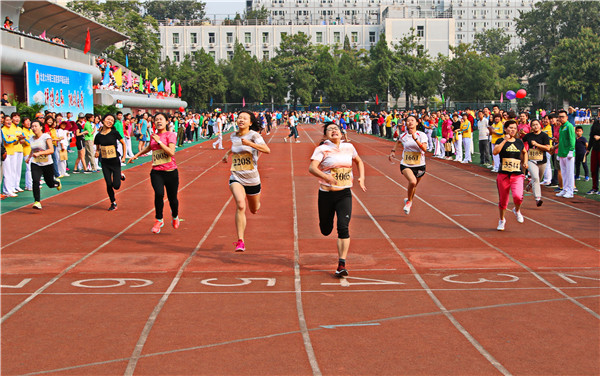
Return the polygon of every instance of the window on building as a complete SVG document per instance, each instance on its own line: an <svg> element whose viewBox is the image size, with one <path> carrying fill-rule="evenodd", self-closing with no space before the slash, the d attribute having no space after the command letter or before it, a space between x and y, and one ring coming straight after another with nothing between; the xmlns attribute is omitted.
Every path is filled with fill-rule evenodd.
<svg viewBox="0 0 600 376"><path fill-rule="evenodd" d="M424 37L424 26L417 26L417 37Z"/></svg>
<svg viewBox="0 0 600 376"><path fill-rule="evenodd" d="M352 32L351 35L351 42L354 43L358 43L358 32Z"/></svg>
<svg viewBox="0 0 600 376"><path fill-rule="evenodd" d="M263 60L269 60L269 52L270 51L267 50L263 51Z"/></svg>
<svg viewBox="0 0 600 376"><path fill-rule="evenodd" d="M251 39L251 34L250 32L246 32L245 35L245 43L250 44L252 42Z"/></svg>
<svg viewBox="0 0 600 376"><path fill-rule="evenodd" d="M208 33L208 35L209 43L213 43L214 45L215 41L215 33L213 32L212 32Z"/></svg>
<svg viewBox="0 0 600 376"><path fill-rule="evenodd" d="M316 32L316 42L318 43L322 43L323 41L323 33L321 32Z"/></svg>
<svg viewBox="0 0 600 376"><path fill-rule="evenodd" d="M179 51L174 51L173 54L173 58L174 62L180 62L180 55Z"/></svg>
<svg viewBox="0 0 600 376"><path fill-rule="evenodd" d="M334 43L341 43L341 36L340 32L334 32Z"/></svg>
<svg viewBox="0 0 600 376"><path fill-rule="evenodd" d="M227 43L233 43L233 33L229 32L226 35L226 39Z"/></svg>
<svg viewBox="0 0 600 376"><path fill-rule="evenodd" d="M369 42L371 43L375 43L376 41L376 36L375 32L371 32L373 31L369 32Z"/></svg>
<svg viewBox="0 0 600 376"><path fill-rule="evenodd" d="M190 33L190 41L192 44L196 44L197 42L197 33Z"/></svg>
<svg viewBox="0 0 600 376"><path fill-rule="evenodd" d="M228 60L232 60L233 56L234 52L233 54L233 51L227 51L227 58Z"/></svg>
<svg viewBox="0 0 600 376"><path fill-rule="evenodd" d="M173 33L173 44L179 44L179 33Z"/></svg>
<svg viewBox="0 0 600 376"><path fill-rule="evenodd" d="M269 43L269 34L268 32L264 32L263 31L262 36L263 43Z"/></svg>

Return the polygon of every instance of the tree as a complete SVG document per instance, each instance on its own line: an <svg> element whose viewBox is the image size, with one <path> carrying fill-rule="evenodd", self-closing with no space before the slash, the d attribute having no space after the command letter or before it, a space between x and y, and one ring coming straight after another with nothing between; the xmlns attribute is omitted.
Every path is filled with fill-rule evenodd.
<svg viewBox="0 0 600 376"><path fill-rule="evenodd" d="M282 71L291 98L291 102L294 107L300 102L305 105L310 104L316 81L313 72L314 49L310 42L310 37L301 32L293 35L282 35L282 40L276 56L273 60L277 68Z"/></svg>
<svg viewBox="0 0 600 376"><path fill-rule="evenodd" d="M488 29L488 30L475 34L474 39L474 45L476 50L488 56L503 56L508 50L510 42L510 36L505 33L502 29Z"/></svg>
<svg viewBox="0 0 600 376"><path fill-rule="evenodd" d="M261 66L256 57L252 57L243 47L241 43L236 42L234 46L234 53L232 59L225 65L224 72L229 84L229 89L227 94L227 100L232 102L239 103L244 99L248 102L257 102L263 99L264 95L262 81Z"/></svg>
<svg viewBox="0 0 600 376"><path fill-rule="evenodd" d="M191 20L202 20L205 16L205 2L194 0L153 0L145 3L145 9L147 14L158 20L174 19Z"/></svg>
<svg viewBox="0 0 600 376"><path fill-rule="evenodd" d="M264 7L264 5L259 9L253 9L245 12L243 17L245 20L256 19L261 20L265 20L269 18L270 14L269 10Z"/></svg>
<svg viewBox="0 0 600 376"><path fill-rule="evenodd" d="M551 93L555 94L558 98L573 102L579 101L583 98L588 103L600 103L600 60L594 57L600 56L600 35L589 28L581 28L579 34L575 37L562 39L551 54L548 84Z"/></svg>
<svg viewBox="0 0 600 376"><path fill-rule="evenodd" d="M443 72L446 98L451 98L455 100L467 101L488 100L496 97L499 93L498 85L499 79L498 72L500 69L496 59L480 55L474 49L472 45L468 44L461 44L456 47L451 47L454 57L451 59L445 59L443 64L444 68Z"/></svg>
<svg viewBox="0 0 600 376"><path fill-rule="evenodd" d="M600 2L590 1L541 1L536 3L531 11L520 14L516 21L516 27L517 35L524 41L519 49L521 53L520 58L524 75L529 75L529 83L534 87L547 79L550 68L550 57L553 51L563 38L573 38L578 35L581 27L589 27L596 35L600 34Z"/></svg>
<svg viewBox="0 0 600 376"><path fill-rule="evenodd" d="M270 60L263 60L261 63L261 74L263 89L263 97L260 101L266 102L283 103L287 94L287 83L285 82L285 78L282 71Z"/></svg>
<svg viewBox="0 0 600 376"><path fill-rule="evenodd" d="M385 35L381 34L379 41L371 48L369 60L370 64L370 73L368 76L371 97L375 97L375 95L388 93L390 78L392 72L393 60L393 56L392 52L389 48L385 39ZM387 100L387 96L383 97Z"/></svg>

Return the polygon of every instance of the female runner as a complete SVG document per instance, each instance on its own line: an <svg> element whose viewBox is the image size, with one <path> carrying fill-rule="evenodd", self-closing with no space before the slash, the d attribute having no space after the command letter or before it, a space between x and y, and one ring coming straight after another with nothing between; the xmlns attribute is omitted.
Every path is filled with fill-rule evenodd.
<svg viewBox="0 0 600 376"><path fill-rule="evenodd" d="M539 120L535 119L530 123L531 132L522 137L523 142L528 143L528 168L531 178L531 182L528 188L532 187L537 207L541 206L543 202L542 200L540 183L543 179L546 167L547 159L546 155L551 149L549 136L545 133L541 131L541 124Z"/></svg>
<svg viewBox="0 0 600 376"><path fill-rule="evenodd" d="M121 173L121 163L125 163L126 146L125 142L120 134L114 127L115 117L109 114L104 116L101 129L96 135L94 139L94 143L96 147L95 157L100 159L102 170L106 184L108 194L111 204L108 210L113 211L117 209L114 190L120 189L121 181L125 179L125 175ZM117 142L120 142L123 148L123 155L120 156L117 150Z"/></svg>
<svg viewBox="0 0 600 376"><path fill-rule="evenodd" d="M54 170L52 156L54 149L51 136L47 133L43 133L43 128L39 121L35 120L31 123L31 129L34 134L30 141L31 150L26 160L26 164L31 161L31 170L34 201L33 208L41 211L42 207L40 201L40 180L42 176L48 187L55 188L60 191L62 187L60 180L54 178Z"/></svg>
<svg viewBox="0 0 600 376"><path fill-rule="evenodd" d="M400 135L389 156L390 162L394 158L398 144L402 143L403 147L403 152L400 167L402 175L404 175L408 182L407 197L404 201L405 205L403 209L406 214L409 214L412 206L412 202L416 191L416 188L426 171L425 152L427 149L427 135L421 131L417 131L417 127L418 121L414 115L409 115L406 120L406 124L407 128L405 132Z"/></svg>
<svg viewBox="0 0 600 376"><path fill-rule="evenodd" d="M167 131L168 120L166 113L157 113L155 116L156 133L151 135L149 145L129 159L128 163L131 163L140 156L152 151L152 169L150 174L151 182L155 195L155 216L156 220L151 230L154 233L159 234L164 224L163 216L164 200L164 193L166 188L167 195L172 213L172 227L178 230L180 223L178 216L178 207L179 205L177 196L179 183L178 172L175 157L175 152L177 140L177 134L173 132Z"/></svg>
<svg viewBox="0 0 600 376"><path fill-rule="evenodd" d="M251 214L256 214L260 207L261 182L257 166L259 156L259 152L270 154L270 149L266 144L262 137L258 132L260 129L260 124L254 113L245 110L240 112L237 119L238 131L231 134L232 147L221 160L227 164L229 155L232 155L231 174L229 180L229 186L237 205L237 210L235 215L235 219L238 241L234 243L236 252L245 252L244 234L246 226L246 217L245 213L247 200Z"/></svg>
<svg viewBox="0 0 600 376"><path fill-rule="evenodd" d="M497 140L493 150L493 155L499 155L500 161L500 167L497 177L497 186L499 194L499 223L497 229L499 231L504 231L506 222L505 215L509 199L509 191L512 191L514 206L513 212L519 223L523 223L524 219L520 211L520 209L523 199L523 184L524 178L523 171L526 167L528 163L528 156L522 140L516 137L517 133L517 125L515 120L509 120L504 123L504 137Z"/></svg>
<svg viewBox="0 0 600 376"><path fill-rule="evenodd" d="M348 229L352 210L352 195L351 190L353 178L352 167L353 161L357 166L359 173L358 181L362 190L366 191L365 183L364 164L351 143L341 142L342 134L341 128L337 124L327 121L324 126L325 141L314 150L309 168L311 174L319 178L320 185L318 197L319 224L321 233L327 237L332 231L334 216L337 216L337 231L338 235L337 246L339 260L335 276L340 278L349 275L345 265L350 243L350 238Z"/></svg>

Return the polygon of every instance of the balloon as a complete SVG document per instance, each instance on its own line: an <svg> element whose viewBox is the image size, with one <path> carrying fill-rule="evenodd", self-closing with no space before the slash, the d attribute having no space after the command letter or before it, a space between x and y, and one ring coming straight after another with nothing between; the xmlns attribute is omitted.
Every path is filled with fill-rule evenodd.
<svg viewBox="0 0 600 376"><path fill-rule="evenodd" d="M443 144L444 144L448 141L444 138L441 138L440 142Z"/></svg>
<svg viewBox="0 0 600 376"><path fill-rule="evenodd" d="M525 98L527 94L526 90L522 89L521 89L516 92L516 97L520 99Z"/></svg>
<svg viewBox="0 0 600 376"><path fill-rule="evenodd" d="M516 98L516 93L514 91L510 90L508 91L507 91L505 96L506 96L507 99L512 100Z"/></svg>
<svg viewBox="0 0 600 376"><path fill-rule="evenodd" d="M185 108L184 110L184 107L179 107L179 111L182 112L184 112Z"/></svg>

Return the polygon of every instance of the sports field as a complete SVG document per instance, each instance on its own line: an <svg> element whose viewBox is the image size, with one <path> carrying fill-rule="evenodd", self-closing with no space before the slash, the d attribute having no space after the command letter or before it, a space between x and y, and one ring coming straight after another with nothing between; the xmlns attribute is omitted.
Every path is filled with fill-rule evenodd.
<svg viewBox="0 0 600 376"><path fill-rule="evenodd" d="M350 232L351 244L347 264L350 275L344 279L333 278L337 257L335 236L323 237L319 231L317 212L318 180L308 173L309 159L323 132L316 125L300 125L300 143L283 143L287 130L282 128L265 137L272 154L261 156L262 206L257 215L248 214L245 253L233 253L235 205L228 187L229 165L220 162L224 153L203 142L177 151L181 227L176 231L167 223L159 235L150 233L154 212L149 162L126 170L127 178L117 195L118 211L109 212L104 180L91 180L49 197L49 188L42 189L42 212L26 206L2 213L1 284L1 371L3 375L45 374L68 375L340 375L496 375L598 375L600 371L600 203L580 196L570 200L555 197L550 189L544 189L544 206L537 208L531 195L526 197L522 209L526 221L520 225L509 211L505 232L496 231L498 216L495 175L481 167L430 158L409 217L402 210L406 181L399 173L399 162L388 162L391 142L372 136L351 134L351 140L365 163L367 193L355 188Z"/></svg>

